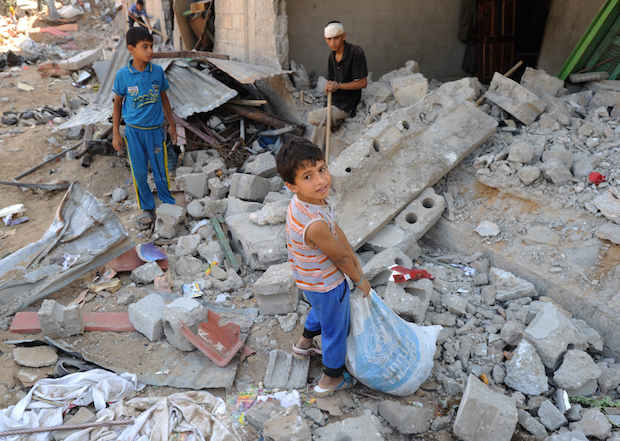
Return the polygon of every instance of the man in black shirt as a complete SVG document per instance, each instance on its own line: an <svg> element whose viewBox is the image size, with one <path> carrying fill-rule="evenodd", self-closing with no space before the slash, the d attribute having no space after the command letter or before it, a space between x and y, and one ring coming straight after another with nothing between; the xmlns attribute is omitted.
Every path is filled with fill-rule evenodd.
<svg viewBox="0 0 620 441"><path fill-rule="evenodd" d="M332 51L329 57L327 82L324 93L332 92L332 126L336 125L349 116L355 116L356 109L361 99L361 90L367 86L367 67L364 52L360 47L346 42L346 34L341 23L335 21L329 23L325 29L324 34L326 42ZM309 123L316 126L310 140L324 150L326 135L327 108L311 111L308 116Z"/></svg>

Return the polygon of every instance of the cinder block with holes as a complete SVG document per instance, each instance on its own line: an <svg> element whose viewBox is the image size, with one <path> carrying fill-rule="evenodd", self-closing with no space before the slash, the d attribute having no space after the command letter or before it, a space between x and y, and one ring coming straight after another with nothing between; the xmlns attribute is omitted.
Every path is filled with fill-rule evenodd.
<svg viewBox="0 0 620 441"><path fill-rule="evenodd" d="M246 264L253 270L265 270L272 265L282 263L287 260L286 237L285 224L268 225L260 226L250 219L250 213L240 213L225 218L226 224L228 228L231 248L242 256Z"/></svg>
<svg viewBox="0 0 620 441"><path fill-rule="evenodd" d="M438 220L444 211L446 205L444 197L436 194L433 188L427 188L413 201L398 214L394 220L394 224L402 229L406 232L410 232L414 237L417 242Z"/></svg>

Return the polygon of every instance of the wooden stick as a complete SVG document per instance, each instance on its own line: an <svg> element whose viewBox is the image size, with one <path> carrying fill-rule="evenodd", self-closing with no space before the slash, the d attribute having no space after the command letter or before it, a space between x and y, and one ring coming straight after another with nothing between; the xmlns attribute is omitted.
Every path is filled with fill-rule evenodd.
<svg viewBox="0 0 620 441"><path fill-rule="evenodd" d="M330 91L328 92L327 109L326 134L325 153L325 159L326 163L329 163L330 145L331 126L332 120L332 92Z"/></svg>
<svg viewBox="0 0 620 441"><path fill-rule="evenodd" d="M149 30L158 34L165 40L164 43L168 40L168 36L147 25L147 24L140 20L135 17L132 13L128 11L128 15L132 17L134 21L138 23Z"/></svg>

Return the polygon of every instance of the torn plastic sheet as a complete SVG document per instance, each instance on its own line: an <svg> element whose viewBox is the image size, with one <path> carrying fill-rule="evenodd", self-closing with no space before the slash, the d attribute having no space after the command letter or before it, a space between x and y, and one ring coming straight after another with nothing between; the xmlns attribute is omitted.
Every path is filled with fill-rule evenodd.
<svg viewBox="0 0 620 441"><path fill-rule="evenodd" d="M90 193L73 183L60 203L51 225L38 242L30 244L0 260L0 316L10 315L62 288L75 280L86 272L101 266L135 246L119 219L102 203ZM79 255L79 259L66 271L62 271L62 265L53 262L53 257L64 254Z"/></svg>

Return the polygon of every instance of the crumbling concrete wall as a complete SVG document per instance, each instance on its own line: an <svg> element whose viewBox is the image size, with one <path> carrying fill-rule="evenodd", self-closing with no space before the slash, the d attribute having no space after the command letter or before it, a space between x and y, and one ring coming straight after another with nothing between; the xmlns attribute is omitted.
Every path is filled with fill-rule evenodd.
<svg viewBox="0 0 620 441"><path fill-rule="evenodd" d="M550 8L538 64L538 68L543 70L552 75L557 75L567 59L594 17L605 2L605 0L591 0L586 2L579 0L553 0Z"/></svg>
<svg viewBox="0 0 620 441"><path fill-rule="evenodd" d="M215 36L214 52L226 54L240 61L277 68L288 68L288 25L285 0L226 0L215 2Z"/></svg>
<svg viewBox="0 0 620 441"><path fill-rule="evenodd" d="M290 46L289 59L304 65L309 73L315 72L317 77L326 74L329 49L323 39L323 30L328 21L337 20L342 22L347 34L347 41L362 47L366 55L369 69L375 80L385 73L403 66L407 60L416 60L420 65L421 71L429 78L443 77L462 74L461 65L466 46L457 37L461 0L438 0L430 2L425 0L384 0L380 2L368 0L345 0L337 2L322 0L310 2L299 0L288 0L286 8L288 17Z"/></svg>

